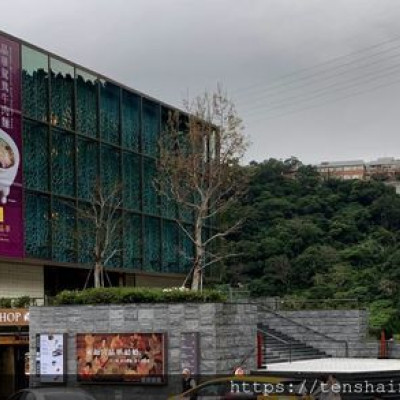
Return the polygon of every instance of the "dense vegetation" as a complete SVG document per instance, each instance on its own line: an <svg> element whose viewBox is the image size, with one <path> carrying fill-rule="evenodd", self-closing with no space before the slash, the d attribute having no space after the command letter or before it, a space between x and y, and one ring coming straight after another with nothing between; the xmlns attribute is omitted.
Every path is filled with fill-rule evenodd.
<svg viewBox="0 0 400 400"><path fill-rule="evenodd" d="M233 284L247 283L253 296L289 296L301 299L357 299L372 311L371 326L377 330L382 327L398 331L398 311L400 307L400 196L396 195L394 189L378 181L356 181L322 180L313 167L301 165L294 174L294 159L283 162L272 159L259 164L253 163L247 168L251 174L249 193L228 217L236 219L244 215L248 216L241 230L229 238L230 251L242 254L228 263L226 270L226 280Z"/></svg>

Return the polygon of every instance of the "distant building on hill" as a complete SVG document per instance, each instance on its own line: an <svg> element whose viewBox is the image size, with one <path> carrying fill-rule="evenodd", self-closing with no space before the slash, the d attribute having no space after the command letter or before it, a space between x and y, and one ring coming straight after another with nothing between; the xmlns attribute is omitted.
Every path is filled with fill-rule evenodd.
<svg viewBox="0 0 400 400"><path fill-rule="evenodd" d="M377 160L371 161L366 164L367 177L370 178L376 177L377 178L381 177L383 181L384 180L393 180L400 176L400 160L392 157L387 157L383 158L378 158Z"/></svg>
<svg viewBox="0 0 400 400"><path fill-rule="evenodd" d="M338 179L347 180L354 179L366 181L373 179L382 181L389 186L393 186L398 194L400 194L400 159L396 159L393 157L384 157L368 162L361 160L339 161L325 161L316 166L318 172L319 172L323 179Z"/></svg>
<svg viewBox="0 0 400 400"><path fill-rule="evenodd" d="M366 180L366 166L364 160L352 160L350 161L325 161L318 165L317 166L317 170L323 178L328 179L334 178L346 180L351 179Z"/></svg>

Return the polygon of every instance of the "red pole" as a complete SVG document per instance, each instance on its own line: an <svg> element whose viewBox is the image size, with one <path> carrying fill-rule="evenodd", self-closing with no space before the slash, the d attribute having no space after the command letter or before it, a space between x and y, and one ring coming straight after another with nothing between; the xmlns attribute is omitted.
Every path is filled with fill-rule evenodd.
<svg viewBox="0 0 400 400"><path fill-rule="evenodd" d="M387 358L387 351L386 344L385 331L383 330L381 331L380 348L380 353L379 358Z"/></svg>
<svg viewBox="0 0 400 400"><path fill-rule="evenodd" d="M257 366L259 370L262 366L262 361L263 340L263 336L261 332L258 332L257 335Z"/></svg>

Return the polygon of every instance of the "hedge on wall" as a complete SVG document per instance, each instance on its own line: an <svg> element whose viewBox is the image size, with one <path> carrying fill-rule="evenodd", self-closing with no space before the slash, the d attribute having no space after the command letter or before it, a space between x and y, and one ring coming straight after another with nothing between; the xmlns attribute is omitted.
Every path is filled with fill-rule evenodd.
<svg viewBox="0 0 400 400"><path fill-rule="evenodd" d="M203 290L203 292L198 292L174 289L138 288L95 288L78 291L64 291L58 294L53 300L53 305L81 305L104 304L119 304L142 303L170 303L181 302L185 303L192 302L222 302L226 301L226 296L218 291L210 290Z"/></svg>
<svg viewBox="0 0 400 400"><path fill-rule="evenodd" d="M10 299L12 298L0 298L0 308L27 308L31 305L30 304L34 302L29 296L21 296L21 297Z"/></svg>

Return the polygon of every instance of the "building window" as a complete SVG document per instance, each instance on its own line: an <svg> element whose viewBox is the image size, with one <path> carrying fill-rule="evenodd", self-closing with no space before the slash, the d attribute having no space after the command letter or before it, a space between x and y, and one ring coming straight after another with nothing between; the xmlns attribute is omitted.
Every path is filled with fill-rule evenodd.
<svg viewBox="0 0 400 400"><path fill-rule="evenodd" d="M135 151L140 151L140 121L141 101L140 97L124 90L122 93L122 146L127 149Z"/></svg>
<svg viewBox="0 0 400 400"><path fill-rule="evenodd" d="M140 194L141 182L141 159L138 155L128 152L124 152L123 155L123 205L125 209L141 211L141 198Z"/></svg>
<svg viewBox="0 0 400 400"><path fill-rule="evenodd" d="M28 117L38 121L47 122L48 120L48 94L49 84L48 63L48 59L47 55L32 49L26 46L22 46L22 106L23 114Z"/></svg>
<svg viewBox="0 0 400 400"><path fill-rule="evenodd" d="M50 204L49 196L29 192L25 192L25 249L26 255L35 258L49 259L51 255L51 247Z"/></svg>
<svg viewBox="0 0 400 400"><path fill-rule="evenodd" d="M120 151L116 148L106 145L101 145L101 184L105 195L109 194L115 191L116 187L121 183L120 168Z"/></svg>
<svg viewBox="0 0 400 400"><path fill-rule="evenodd" d="M91 200L93 197L96 182L99 176L98 165L98 161L99 143L93 140L78 138L77 143L77 182L78 198L87 200Z"/></svg>
<svg viewBox="0 0 400 400"><path fill-rule="evenodd" d="M160 131L160 109L159 105L148 100L144 99L143 102L143 152L148 155L155 157L157 156L158 140L159 135Z"/></svg>
<svg viewBox="0 0 400 400"><path fill-rule="evenodd" d="M156 164L154 160L146 157L144 158L143 169L144 167L143 173L144 177L143 178L143 211L148 214L159 215L159 199L156 190L154 186L154 179L156 175Z"/></svg>
<svg viewBox="0 0 400 400"><path fill-rule="evenodd" d="M76 108L77 112L76 119L76 127L77 131L91 137L98 137L98 128L97 124L98 118L98 80L95 76L76 68L77 107Z"/></svg>
<svg viewBox="0 0 400 400"><path fill-rule="evenodd" d="M79 202L78 207L80 211L77 216L78 219L77 224L78 233L77 237L78 241L78 262L82 264L87 264L93 266L94 258L95 236L95 227L94 222L87 218L82 218L82 214L87 212L90 216L92 204L84 202Z"/></svg>
<svg viewBox="0 0 400 400"><path fill-rule="evenodd" d="M52 125L71 130L74 126L74 109L73 105L74 93L74 70L73 66L62 62L56 59L50 58L51 72L51 105L50 122Z"/></svg>
<svg viewBox="0 0 400 400"><path fill-rule="evenodd" d="M52 224L53 260L60 262L76 262L75 233L75 210L73 202L69 202L60 198L54 198L51 214Z"/></svg>
<svg viewBox="0 0 400 400"><path fill-rule="evenodd" d="M176 273L180 271L179 264L179 227L176 222L170 221L164 221L163 226L163 259L162 272L171 272Z"/></svg>
<svg viewBox="0 0 400 400"><path fill-rule="evenodd" d="M161 249L160 228L160 221L158 218L144 217L145 224L144 249L144 262L143 269L147 271L151 271L155 272L160 271L160 266L161 260L160 253Z"/></svg>
<svg viewBox="0 0 400 400"><path fill-rule="evenodd" d="M49 187L49 130L47 125L37 122L33 122L28 120L24 120L23 125L24 157L23 156L24 182L26 188L44 191L48 191Z"/></svg>
<svg viewBox="0 0 400 400"><path fill-rule="evenodd" d="M124 213L123 225L124 233L123 232L124 250L124 268L135 269L142 269L142 220L140 216L136 214L130 213Z"/></svg>
<svg viewBox="0 0 400 400"><path fill-rule="evenodd" d="M75 149L74 136L67 132L55 129L52 129L51 135L52 145L51 154L52 176L52 190L55 194L73 197L75 194Z"/></svg>
<svg viewBox="0 0 400 400"><path fill-rule="evenodd" d="M120 97L120 88L115 85L105 81L102 81L100 87L100 127L102 141L118 145L120 144L120 117L119 113Z"/></svg>

